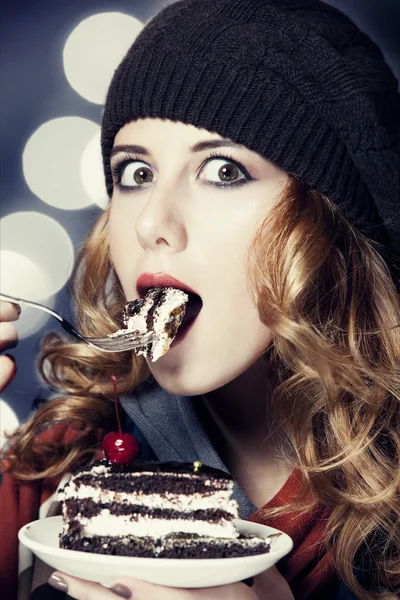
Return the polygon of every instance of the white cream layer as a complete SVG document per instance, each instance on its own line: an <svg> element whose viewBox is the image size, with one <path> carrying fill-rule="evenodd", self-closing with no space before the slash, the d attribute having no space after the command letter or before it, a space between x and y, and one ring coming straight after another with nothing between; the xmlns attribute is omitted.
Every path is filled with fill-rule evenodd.
<svg viewBox="0 0 400 600"><path fill-rule="evenodd" d="M125 536L150 537L157 538L174 533L188 533L215 538L237 538L239 534L232 522L223 520L213 523L199 520L193 521L180 519L176 520L153 519L147 516L139 515L139 521L134 521L130 520L129 516L124 516L112 515L108 509L104 509L101 513L90 519L85 519L79 516L79 521L83 528L81 533L81 537L106 536Z"/></svg>
<svg viewBox="0 0 400 600"><path fill-rule="evenodd" d="M119 330L114 333L109 335L109 337L118 337L127 333L127 331L137 331L140 333L147 333L147 325L146 321L147 315L149 311L153 304L153 300L148 297L144 299L144 302L140 310L139 314L133 316L128 320L127 327Z"/></svg>
<svg viewBox="0 0 400 600"><path fill-rule="evenodd" d="M84 499L89 498L95 501L103 503L113 503L143 506L152 509L157 508L177 510L181 512L191 512L197 510L217 509L227 511L237 518L238 514L238 506L236 500L229 500L230 492L220 491L205 495L196 493L189 495L179 494L179 495L167 493L161 494L146 494L133 492L131 493L115 492L104 490L91 486L86 486L82 485L77 487L72 484L65 491L59 494L59 500L76 499Z"/></svg>

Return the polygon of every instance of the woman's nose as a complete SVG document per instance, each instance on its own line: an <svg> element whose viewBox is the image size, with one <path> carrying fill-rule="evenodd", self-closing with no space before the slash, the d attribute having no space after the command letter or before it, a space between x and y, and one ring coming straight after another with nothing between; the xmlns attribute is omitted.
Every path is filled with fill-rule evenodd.
<svg viewBox="0 0 400 600"><path fill-rule="evenodd" d="M138 240L143 249L148 250L153 250L162 249L174 252L178 252L184 249L187 243L187 233L184 221L184 213L182 204L179 198L179 190L173 186L162 189L160 184L158 188L153 188L150 192L146 203L138 217L136 223L136 229Z"/></svg>

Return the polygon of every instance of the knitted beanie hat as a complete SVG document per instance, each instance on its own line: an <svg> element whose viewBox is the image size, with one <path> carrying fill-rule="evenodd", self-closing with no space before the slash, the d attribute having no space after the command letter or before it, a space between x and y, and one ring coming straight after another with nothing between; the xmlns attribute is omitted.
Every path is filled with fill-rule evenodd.
<svg viewBox="0 0 400 600"><path fill-rule="evenodd" d="M110 154L116 133L126 123L139 118L154 117L180 121L215 132L255 151L290 173L297 175L332 201L352 225L378 244L378 248L396 261L400 253L400 100L397 81L378 48L352 21L336 9L317 0L181 0L165 8L146 25L114 74L105 105L102 126L102 148L107 190L111 197L113 185L110 167Z"/></svg>

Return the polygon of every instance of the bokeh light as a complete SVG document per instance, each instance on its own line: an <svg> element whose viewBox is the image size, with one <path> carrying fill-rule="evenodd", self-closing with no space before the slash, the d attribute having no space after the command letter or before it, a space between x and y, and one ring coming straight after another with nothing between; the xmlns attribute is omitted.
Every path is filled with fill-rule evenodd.
<svg viewBox="0 0 400 600"><path fill-rule="evenodd" d="M13 251L1 250L0 254L1 284L1 292L27 299L43 298L50 295L50 283L44 272L28 257Z"/></svg>
<svg viewBox="0 0 400 600"><path fill-rule="evenodd" d="M109 200L106 189L103 170L101 149L100 142L100 130L89 142L83 152L81 160L80 171L81 179L86 193L92 202L104 209L107 205Z"/></svg>
<svg viewBox="0 0 400 600"><path fill-rule="evenodd" d="M24 149L23 156L23 170L26 181L33 193L46 203L57 208L68 210L74 210L84 208L92 204L92 200L87 194L81 178L81 160L86 148L95 135L99 132L99 125L90 120L79 117L61 117L47 122L40 126L29 139Z"/></svg>
<svg viewBox="0 0 400 600"><path fill-rule="evenodd" d="M63 51L64 70L70 85L83 97L91 102L98 104L104 104L108 86L115 70L132 43L143 28L143 24L137 19L128 15L116 12L107 12L94 15L80 22L68 37Z"/></svg>
<svg viewBox="0 0 400 600"><path fill-rule="evenodd" d="M66 283L71 273L74 259L74 251L72 243L65 229L53 219L45 215L34 212L18 212L8 215L0 220L1 251L0 256L0 289L2 293L13 296L42 303L50 308L54 306L54 294L60 290ZM29 307L22 307L22 312L19 320L14 323L20 338L27 337L39 331L50 317L45 313Z"/></svg>
<svg viewBox="0 0 400 600"><path fill-rule="evenodd" d="M40 292L44 297L57 292L63 287L71 274L74 257L74 249L70 238L65 230L57 221L46 215L35 212L16 212L8 215L0 220L1 249L15 252L29 258L39 269L44 275L43 281L49 281Z"/></svg>
<svg viewBox="0 0 400 600"><path fill-rule="evenodd" d="M14 432L19 425L19 421L15 413L12 409L4 400L0 399L0 448L2 448L6 445L7 441L4 435L6 432L10 434Z"/></svg>
<svg viewBox="0 0 400 600"><path fill-rule="evenodd" d="M50 284L49 280L45 273L33 262L28 257L12 251L4 250L0 250L0 288L2 293L16 297L40 302L53 309L54 302L54 298L49 296ZM12 323L18 331L19 338L25 338L39 331L50 317L48 314L29 307L21 306L22 310L19 320Z"/></svg>

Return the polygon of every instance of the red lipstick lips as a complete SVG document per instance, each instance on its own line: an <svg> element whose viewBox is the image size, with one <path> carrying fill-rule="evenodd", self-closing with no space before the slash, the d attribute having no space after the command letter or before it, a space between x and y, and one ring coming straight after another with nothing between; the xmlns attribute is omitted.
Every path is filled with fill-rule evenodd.
<svg viewBox="0 0 400 600"><path fill-rule="evenodd" d="M198 295L193 289L168 274L162 272L154 273L144 272L138 278L136 286L137 292L140 298L143 298L150 288L159 287L173 287L193 294Z"/></svg>

